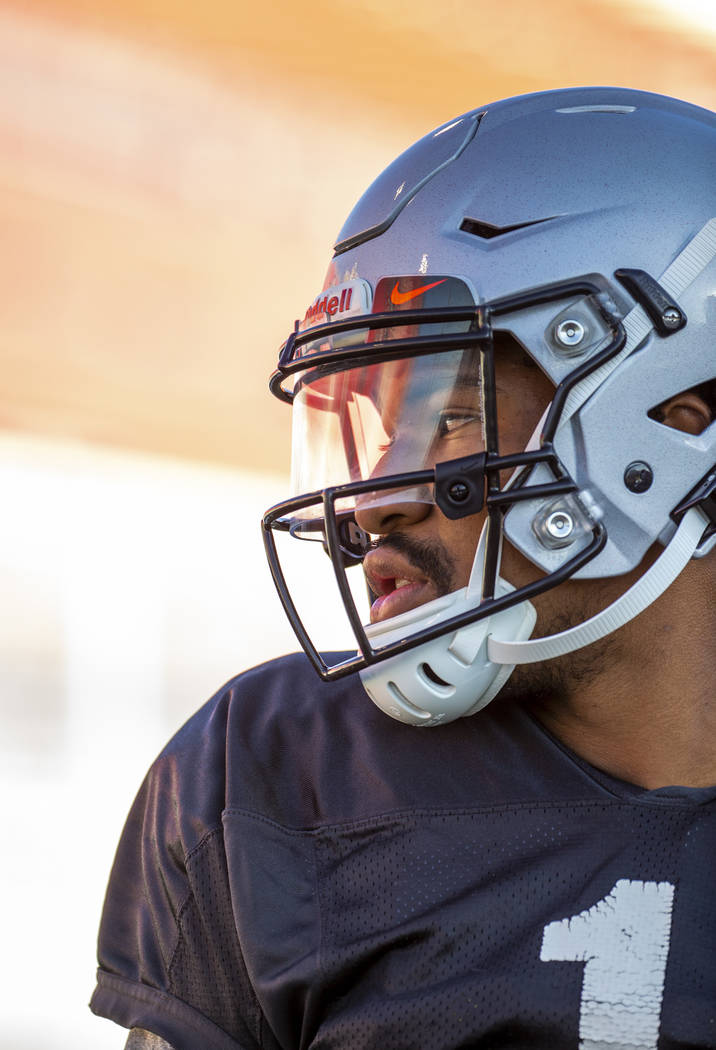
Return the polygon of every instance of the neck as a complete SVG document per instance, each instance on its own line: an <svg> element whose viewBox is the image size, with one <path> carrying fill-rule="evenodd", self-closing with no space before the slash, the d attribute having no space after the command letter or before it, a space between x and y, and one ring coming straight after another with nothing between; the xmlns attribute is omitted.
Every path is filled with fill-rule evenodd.
<svg viewBox="0 0 716 1050"><path fill-rule="evenodd" d="M533 706L533 712L554 735L588 762L617 778L648 789L677 785L689 787L706 787L716 784L716 758L713 753L716 736L716 713L712 705L694 704L685 709L682 694L663 691L646 694L635 710L633 689L627 688L612 693L612 704L607 705L586 695L577 702L540 703Z"/></svg>
<svg viewBox="0 0 716 1050"><path fill-rule="evenodd" d="M678 586L643 614L611 636L581 652L590 654L581 661L574 654L558 661L559 695L545 690L530 706L533 712L554 735L591 764L620 779L650 789L668 786L706 787L716 784L716 704L714 685L716 666L716 632L710 587L705 589L704 602L694 601L694 590ZM681 593L691 599L682 602Z"/></svg>

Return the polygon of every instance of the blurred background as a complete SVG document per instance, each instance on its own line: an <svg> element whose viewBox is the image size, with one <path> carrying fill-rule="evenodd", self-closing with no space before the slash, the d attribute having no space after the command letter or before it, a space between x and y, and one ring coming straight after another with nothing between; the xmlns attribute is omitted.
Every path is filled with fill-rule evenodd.
<svg viewBox="0 0 716 1050"><path fill-rule="evenodd" d="M712 3L609 0L441 0L304 0L205 0L27 0L0 4L0 486L0 674L3 951L0 957L0 1050L101 1050L124 1045L124 1033L85 1008L93 986L95 933L116 839L143 772L169 735L234 672L295 646L264 566L258 519L265 508L287 495L289 410L269 397L266 386L278 346L321 287L334 237L357 197L379 171L416 138L452 116L504 95L577 84L613 83L673 94L716 109L716 9Z"/></svg>

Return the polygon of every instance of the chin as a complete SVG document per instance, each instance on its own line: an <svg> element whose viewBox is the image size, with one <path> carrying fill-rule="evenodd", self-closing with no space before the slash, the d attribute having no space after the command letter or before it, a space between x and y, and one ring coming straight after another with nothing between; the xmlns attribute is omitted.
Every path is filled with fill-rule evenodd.
<svg viewBox="0 0 716 1050"><path fill-rule="evenodd" d="M580 650L549 660L533 664L517 665L498 698L503 700L521 702L537 708L568 704L570 699L598 679L606 667L615 663L618 644L612 636L607 636ZM556 633L567 628L564 623L551 625L550 631L539 631L539 622L535 635Z"/></svg>

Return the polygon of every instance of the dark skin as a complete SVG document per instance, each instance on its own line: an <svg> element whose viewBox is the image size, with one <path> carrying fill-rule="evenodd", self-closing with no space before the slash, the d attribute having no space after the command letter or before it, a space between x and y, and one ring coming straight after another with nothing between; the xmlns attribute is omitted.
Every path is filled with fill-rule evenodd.
<svg viewBox="0 0 716 1050"><path fill-rule="evenodd" d="M714 700L714 671L716 667L716 608L713 600L716 560L713 555L690 563L662 597L628 624L590 647L557 659L517 668L497 702L523 701L550 731L584 759L616 777L649 789L676 784L701 788L716 783L716 704ZM382 596L372 609L372 620L382 620L467 584L483 519L482 514L450 522L432 503L396 502L378 506L359 506L355 517L362 528L378 537L378 547L366 556L364 568L372 589ZM523 449L554 391L543 374L514 355L504 355L497 374L502 450ZM534 637L555 633L583 621L610 604L640 577L661 550L655 546L632 574L618 578L567 582L534 600L539 615ZM683 392L661 406L661 422L687 433L699 435L712 420L707 401L694 392ZM535 578L535 567L506 542L500 575L518 586ZM449 456L437 449L436 459L466 454L453 445ZM431 557L421 560L421 550Z"/></svg>

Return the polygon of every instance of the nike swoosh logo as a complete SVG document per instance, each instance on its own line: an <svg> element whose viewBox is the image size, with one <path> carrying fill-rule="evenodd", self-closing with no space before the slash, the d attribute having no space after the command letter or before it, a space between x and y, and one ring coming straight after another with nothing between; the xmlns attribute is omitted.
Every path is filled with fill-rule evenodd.
<svg viewBox="0 0 716 1050"><path fill-rule="evenodd" d="M445 278L430 284L404 292L399 292L399 282L397 281L391 292L390 301L395 305L401 305L423 294L429 290L438 286L448 280Z"/></svg>

